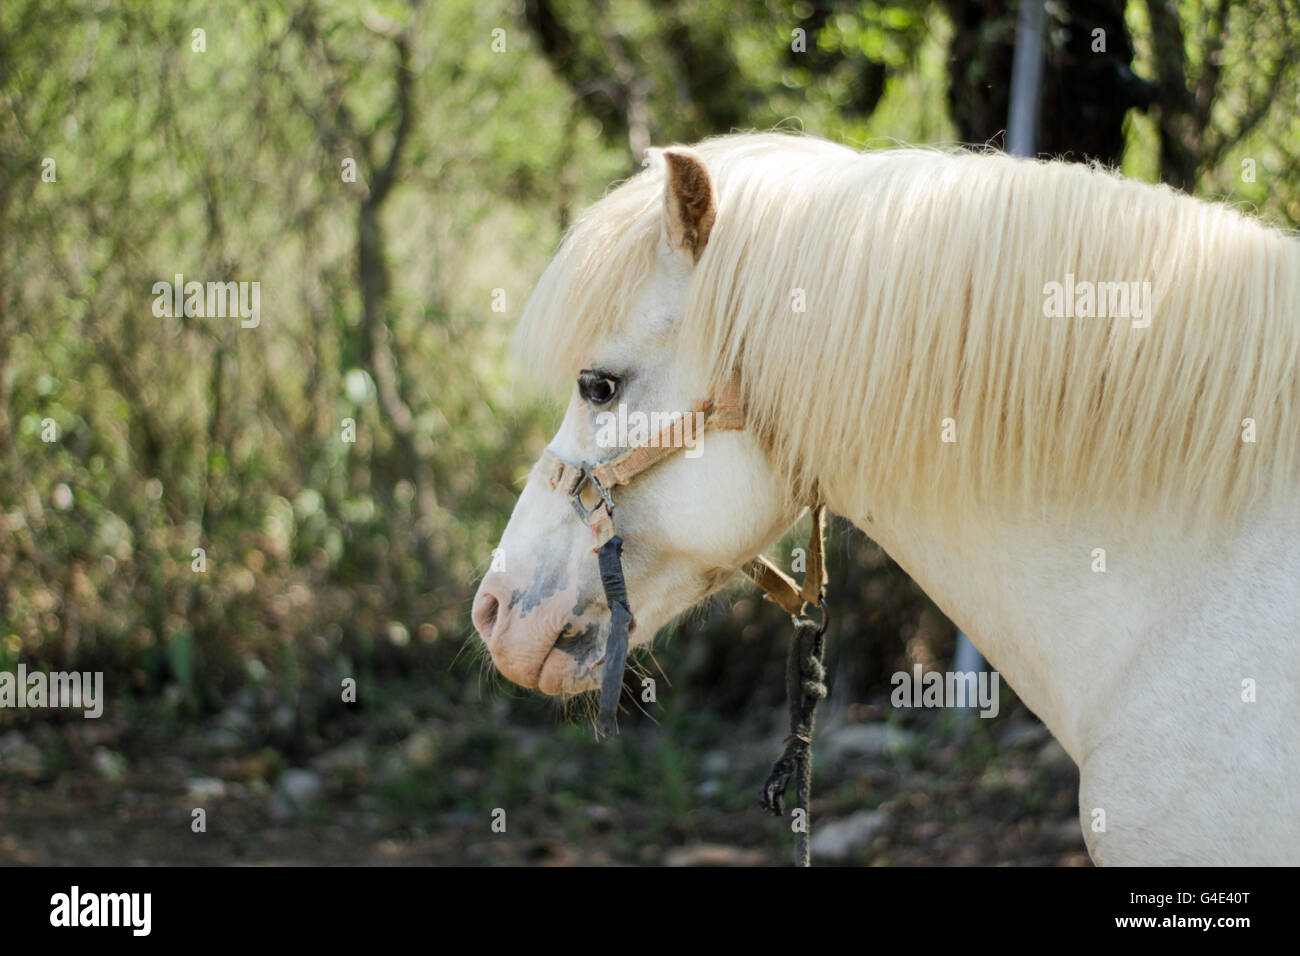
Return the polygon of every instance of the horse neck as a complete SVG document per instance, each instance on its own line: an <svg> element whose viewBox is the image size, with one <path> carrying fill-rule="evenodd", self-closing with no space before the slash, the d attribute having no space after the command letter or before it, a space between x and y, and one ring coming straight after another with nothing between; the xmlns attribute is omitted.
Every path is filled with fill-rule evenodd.
<svg viewBox="0 0 1300 956"><path fill-rule="evenodd" d="M1236 641L1235 655L1265 646L1281 637L1237 620L1284 619L1300 606L1300 519L1294 514L1268 514L1212 545L1192 547L1176 532L1153 528L1131 529L1104 515L1086 521L993 519L958 528L919 509L860 517L855 524L880 544L972 640L1028 707L1039 716L1078 763L1107 731L1107 719L1118 711L1112 698L1131 680L1133 671L1158 659L1177 669L1186 658L1199 656L1201 665ZM1252 602L1235 611L1223 605L1225 591ZM1270 592L1277 595L1274 608L1258 606ZM1104 549L1105 571L1097 571L1097 549Z"/></svg>

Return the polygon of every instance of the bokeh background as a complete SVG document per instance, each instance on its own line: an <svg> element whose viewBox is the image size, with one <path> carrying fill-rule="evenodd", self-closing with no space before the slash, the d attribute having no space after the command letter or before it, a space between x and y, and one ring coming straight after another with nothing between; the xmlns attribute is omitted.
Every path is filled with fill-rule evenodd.
<svg viewBox="0 0 1300 956"><path fill-rule="evenodd" d="M108 702L99 721L68 712L0 710L0 863L787 863L787 828L756 809L756 792L783 736L784 615L740 585L661 637L641 665L659 679L659 702L624 715L620 739L596 745L587 712L515 690L485 667L469 622L470 601L526 472L559 420L559 409L513 387L506 343L529 290L574 214L638 167L642 149L740 129L793 128L874 149L894 142L1003 144L1018 5L1011 0L868 2L849 0L577 0L209 3L6 0L0 8L0 669L104 671ZM814 806L821 863L1087 863L1076 817L1075 768L1008 688L992 721L889 707L891 673L950 666L956 631L913 582L863 535L837 521L830 531L833 696L822 712ZM1238 204L1285 228L1300 225L1300 11L1295 0L1059 0L1049 4L1039 150ZM152 285L181 273L190 281L260 281L261 326L243 330L237 318L155 318ZM193 809L205 809L207 832L193 832ZM506 810L506 833L490 829L495 809Z"/></svg>

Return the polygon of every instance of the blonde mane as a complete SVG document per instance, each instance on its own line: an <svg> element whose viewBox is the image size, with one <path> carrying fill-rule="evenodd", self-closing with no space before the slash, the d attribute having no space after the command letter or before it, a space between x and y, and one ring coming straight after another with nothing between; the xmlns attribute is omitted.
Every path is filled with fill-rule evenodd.
<svg viewBox="0 0 1300 956"><path fill-rule="evenodd" d="M768 439L799 495L833 484L861 518L871 509L906 503L960 523L978 509L1086 511L1101 503L1128 515L1168 512L1188 527L1221 527L1260 502L1300 498L1300 241L1228 208L1090 167L955 150L897 149L863 153L805 136L738 133L698 144L718 188L718 216L679 321L682 361L705 361L714 380L739 377L752 425ZM515 343L526 363L568 381L594 342L617 331L656 264L663 171L653 166L596 202L576 223L530 298ZM1045 316L1045 288L1070 276L1077 281L1151 283L1151 325L1138 329L1126 318ZM1243 441L1244 420L1254 420L1255 442ZM947 419L955 442L942 440Z"/></svg>

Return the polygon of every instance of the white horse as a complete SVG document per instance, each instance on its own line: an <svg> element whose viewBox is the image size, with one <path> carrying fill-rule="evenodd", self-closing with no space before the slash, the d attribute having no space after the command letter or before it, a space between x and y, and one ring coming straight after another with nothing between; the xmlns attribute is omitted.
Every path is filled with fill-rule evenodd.
<svg viewBox="0 0 1300 956"><path fill-rule="evenodd" d="M1088 167L958 151L904 149L862 153L810 137L742 133L656 153L648 168L592 206L571 231L528 302L516 341L528 367L564 381L573 396L549 451L568 462L599 463L620 453L601 440L602 411L678 412L727 384L744 397L745 429L705 433L696 454L670 457L615 495L636 644L731 579L741 565L775 541L814 499L856 523L916 579L1040 716L1081 769L1080 822L1097 864L1300 864L1300 241L1227 208ZM474 603L473 620L500 672L521 686L564 695L598 687L608 620L588 529L537 468L525 487L501 541L506 567L484 577Z"/></svg>

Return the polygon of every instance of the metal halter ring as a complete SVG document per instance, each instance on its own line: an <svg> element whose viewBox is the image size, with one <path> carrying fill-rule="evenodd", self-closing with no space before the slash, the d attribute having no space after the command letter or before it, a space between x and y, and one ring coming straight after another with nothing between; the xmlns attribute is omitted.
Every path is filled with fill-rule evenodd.
<svg viewBox="0 0 1300 956"><path fill-rule="evenodd" d="M579 479L568 495L571 504L583 523L590 523L590 516L594 513L595 508L589 509L584 506L581 500L581 495L585 486L590 483L598 493L606 506L607 512L612 515L614 508L614 504L609 493L591 471L584 466L581 470Z"/></svg>
<svg viewBox="0 0 1300 956"><path fill-rule="evenodd" d="M829 625L831 616L823 591L819 596L817 602L817 606L821 612L821 620L818 626L818 637L824 635ZM803 622L811 622L811 618L805 609L796 615L790 615L796 626Z"/></svg>
<svg viewBox="0 0 1300 956"><path fill-rule="evenodd" d="M818 605L822 613L822 619L819 627L818 636L824 635L829 625L831 618L831 614L825 598L824 590L819 594Z"/></svg>

